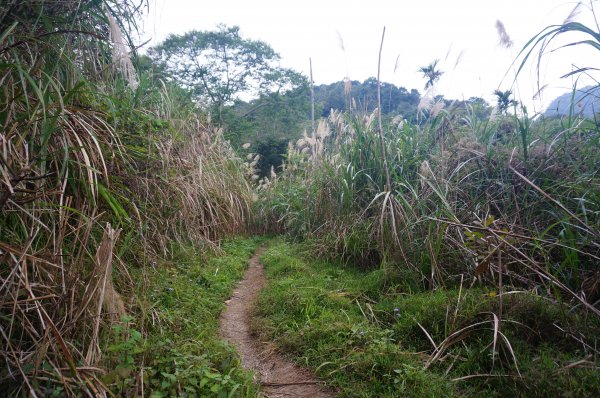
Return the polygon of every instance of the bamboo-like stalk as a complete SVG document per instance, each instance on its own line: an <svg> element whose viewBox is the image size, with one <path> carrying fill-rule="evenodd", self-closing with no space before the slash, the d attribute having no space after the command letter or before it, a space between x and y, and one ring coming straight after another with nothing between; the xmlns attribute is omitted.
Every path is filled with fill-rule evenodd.
<svg viewBox="0 0 600 398"><path fill-rule="evenodd" d="M385 34L385 26L383 29L380 46L378 60L377 85L377 92L378 114L378 129L380 141L381 149L381 154L383 161L386 179L386 184L385 189L387 192L391 192L391 181L389 168L385 147L385 141L383 133L382 117L381 102L381 83L380 79L381 63L381 58Z"/></svg>
<svg viewBox="0 0 600 398"><path fill-rule="evenodd" d="M313 59L309 58L310 76L310 90L311 112L311 131L313 142L317 143L316 142L315 114L314 93L314 84L312 64L312 60ZM316 156L313 156L313 161L316 162Z"/></svg>

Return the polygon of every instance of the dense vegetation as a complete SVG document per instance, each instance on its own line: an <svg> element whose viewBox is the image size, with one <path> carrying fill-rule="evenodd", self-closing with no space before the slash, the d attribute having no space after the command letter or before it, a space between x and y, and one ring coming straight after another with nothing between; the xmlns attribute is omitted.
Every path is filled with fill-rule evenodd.
<svg viewBox="0 0 600 398"><path fill-rule="evenodd" d="M179 251L178 246L188 241L210 252L223 237L243 231L250 205L251 191L244 174L247 168L184 91L174 84L161 82L148 73L136 74L125 35L139 12L133 2L61 1L10 1L0 6L0 123L2 127L0 165L0 264L0 396L105 395L117 387L101 379L116 359L110 358L110 331L117 327L125 333L132 324L145 335L144 316L151 316L152 307L133 292L138 268L152 268L158 259Z"/></svg>
<svg viewBox="0 0 600 398"><path fill-rule="evenodd" d="M383 96L375 112L352 104L345 112L333 112L319 122L317 130L290 147L283 172L261 186L260 216L274 230L306 243L313 254L367 271L377 268L381 273L374 293L370 286L370 275L352 278L351 282L332 283L348 277L297 264L293 258L276 260L272 288L268 289L262 305L264 333L321 372L347 396L369 396L369 389L377 389L377 396L407 395L406 385L417 388L414 396L479 394L508 396L555 395L570 391L593 397L600 388L592 375L599 369L596 346L599 329L600 277L599 126L596 119L582 119L572 112L562 119L531 118L526 108L513 99L510 91L495 91L499 104L491 115L479 100L469 103L449 102L436 97L420 102L416 119L383 118ZM534 55L543 59L549 43L558 35L577 32L596 44L600 35L580 24L568 21L563 25L542 30L521 52L521 67ZM442 74L434 63L421 69L430 87ZM374 331L373 341L366 341L353 334L357 324ZM354 303L338 299L327 300L338 293L354 297ZM395 320L391 302L407 319ZM357 278L367 286L361 291L353 287ZM295 303L283 309L277 302ZM412 360L397 358L411 352ZM539 383L552 377L554 385ZM570 372L574 367L594 369ZM384 345L374 348L384 335ZM381 386L372 380L387 380Z"/></svg>
<svg viewBox="0 0 600 398"><path fill-rule="evenodd" d="M344 396L451 395L593 395L598 393L598 338L600 330L600 127L597 120L573 113L550 119L534 117L507 92L498 90L495 110L478 97L456 102L431 93L442 74L435 61L421 69L427 91L424 95L371 78L362 83L347 81L314 87L317 120L311 128L310 81L296 72L277 67L278 54L265 43L242 38L237 27L220 26L214 31L172 36L144 56L136 55L130 36L143 5L129 0L6 1L0 7L0 340L0 395L13 396L205 396L255 396L257 389L231 349L217 339L217 316L258 240L228 240L229 236L267 231L302 243L304 261L293 246L276 240L264 258L272 283L261 297L256 332L275 341L283 351L310 366ZM520 69L534 56L542 57L556 35L581 34L598 49L600 33L574 21L543 30L520 52Z"/></svg>

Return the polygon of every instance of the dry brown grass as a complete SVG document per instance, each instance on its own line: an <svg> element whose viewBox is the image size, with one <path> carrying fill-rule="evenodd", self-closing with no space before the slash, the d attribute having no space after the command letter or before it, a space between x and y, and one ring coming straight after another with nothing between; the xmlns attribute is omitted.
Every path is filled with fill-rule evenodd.
<svg viewBox="0 0 600 398"><path fill-rule="evenodd" d="M44 396L53 392L66 396L110 396L110 388L102 382L106 342L102 341L111 325L122 322L123 315L137 311L130 296L134 286L128 268L148 264L158 255L166 255L180 242L204 243L215 248L220 239L243 228L252 198L238 159L221 136L191 104L173 97L173 88L147 79L133 92L132 75L122 76L122 67L113 68L108 33L117 23L124 32L129 22L122 16L136 14L133 2L56 1L11 2L0 14L0 210L0 395ZM154 98L142 105L137 96ZM119 51L121 62L124 52L121 39Z"/></svg>

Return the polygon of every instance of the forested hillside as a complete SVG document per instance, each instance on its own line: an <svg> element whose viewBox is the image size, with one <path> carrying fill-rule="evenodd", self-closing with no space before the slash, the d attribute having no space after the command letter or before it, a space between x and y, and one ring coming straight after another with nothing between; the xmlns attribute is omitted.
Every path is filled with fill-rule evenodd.
<svg viewBox="0 0 600 398"><path fill-rule="evenodd" d="M598 91L596 86L589 86L581 88L577 88L573 91L569 93L566 93L554 99L545 111L545 116L566 116L573 115L591 118L600 110L600 101L598 97Z"/></svg>
<svg viewBox="0 0 600 398"><path fill-rule="evenodd" d="M294 142L301 138L304 132L310 130L310 90L308 82L304 80L293 90L283 93L275 92L247 102L239 100L227 109L223 124L226 130L226 137L239 147L247 142L255 145L255 152L261 156L258 165L261 177L269 175L272 166L279 172L289 142ZM318 117L326 117L333 111L343 111L350 110L367 114L372 113L377 106L377 79L371 78L362 83L355 81L341 81L325 85L314 86L314 100L315 112ZM418 107L421 97L416 89L408 90L389 83L382 83L381 89L385 97L382 109L385 116L390 119L397 117L413 120L417 119Z"/></svg>

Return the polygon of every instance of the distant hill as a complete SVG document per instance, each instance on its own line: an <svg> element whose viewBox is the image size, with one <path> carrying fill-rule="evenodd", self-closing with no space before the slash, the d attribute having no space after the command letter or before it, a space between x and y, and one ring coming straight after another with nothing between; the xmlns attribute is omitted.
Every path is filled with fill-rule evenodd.
<svg viewBox="0 0 600 398"><path fill-rule="evenodd" d="M340 81L329 84L318 85L314 87L317 109L321 109L321 116L327 117L332 109L343 111L348 109L351 104L355 108L362 111L369 112L373 111L377 106L377 81L374 77L370 77L363 82L355 81L348 82ZM381 90L382 114L400 114L404 117L409 119L416 115L417 109L420 99L420 95L418 91L414 89L410 90L385 82L381 82ZM349 88L349 92L345 90Z"/></svg>
<svg viewBox="0 0 600 398"><path fill-rule="evenodd" d="M317 116L327 117L332 110L346 111L351 107L357 111L369 113L377 108L377 78L371 77L362 82L355 81L340 81L328 84L322 84L314 87ZM381 82L381 99L382 115L390 117L399 115L408 120L415 122L421 97L419 91L415 89L409 89L386 82ZM447 99L442 96L436 96L435 100L444 100L446 107L452 105L454 109L464 108L468 105L478 105L479 117L488 117L490 110L489 105L484 99L477 97L472 97L467 100L457 100Z"/></svg>
<svg viewBox="0 0 600 398"><path fill-rule="evenodd" d="M572 98L574 99L574 103L573 114L585 117L591 117L596 113L600 112L600 87L596 86L587 86L576 91L573 98L573 93L571 92L566 93L554 99L545 112L545 116L562 116L569 115L570 111Z"/></svg>

